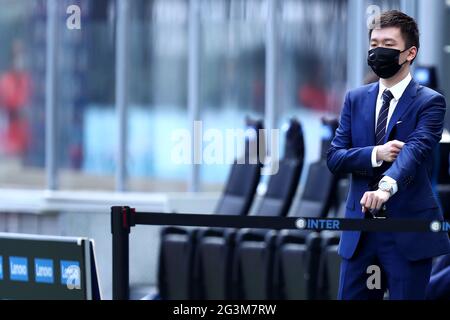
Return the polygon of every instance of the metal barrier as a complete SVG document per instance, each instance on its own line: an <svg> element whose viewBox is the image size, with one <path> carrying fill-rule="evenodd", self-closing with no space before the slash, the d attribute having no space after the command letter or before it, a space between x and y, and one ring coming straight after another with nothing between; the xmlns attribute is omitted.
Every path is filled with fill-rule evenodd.
<svg viewBox="0 0 450 320"><path fill-rule="evenodd" d="M185 214L138 212L133 208L126 206L112 206L111 211L111 228L113 240L112 244L113 248L113 300L129 300L129 235L132 227L136 225L179 226L215 227L232 228L248 228L280 230L287 229L323 231L324 230L338 231L399 232L450 232L450 221L407 219L349 219L327 218L291 217L246 216L199 214Z"/></svg>

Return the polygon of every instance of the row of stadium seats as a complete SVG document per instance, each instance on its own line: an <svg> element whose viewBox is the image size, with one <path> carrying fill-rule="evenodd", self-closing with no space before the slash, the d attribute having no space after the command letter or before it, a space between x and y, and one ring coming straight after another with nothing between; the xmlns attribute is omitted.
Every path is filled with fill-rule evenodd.
<svg viewBox="0 0 450 320"><path fill-rule="evenodd" d="M340 236L339 232L315 232L300 230L276 230L217 228L181 228L171 227L162 229L158 276L159 299L336 299L338 290L340 258L337 251ZM343 217L345 213L345 200L350 179L331 175L326 165L326 153L337 126L337 121L323 119L324 132L332 133L322 138L321 157L318 161L309 165L306 175L305 188L298 203L293 201L303 172L304 151L303 131L299 122L292 119L286 134L283 158L280 162L278 173L270 177L265 193L252 215L306 217ZM248 215L253 204L261 172L260 162L253 164L236 164L232 165L225 189L214 214ZM448 143L441 143L436 174L436 191L447 219L449 211L447 202L449 186L448 174L450 149ZM247 126L256 129L262 129L262 122L247 119ZM250 158L255 155L250 154L250 138L246 143L244 156ZM256 144L263 143L256 134Z"/></svg>
<svg viewBox="0 0 450 320"><path fill-rule="evenodd" d="M322 236L315 232L287 230L275 231L276 230L216 228L190 229L174 227L170 227L162 229L159 263L158 283L160 299L304 299L335 298L336 285L339 269L339 259L336 252L339 235L334 233L327 233ZM291 208L303 169L304 153L303 131L299 121L291 120L289 128L286 133L286 140L283 158L280 162L278 173L270 177L266 191L253 214L264 216L291 216L326 217L343 198L346 192L337 192L339 179L331 174L327 168L323 151L321 159L309 166L306 181L307 186L296 206ZM215 214L247 215L253 202L260 176L261 164L239 164L235 163L232 167L223 195L218 204ZM335 132L337 120L329 121L324 119L323 124L331 132ZM262 123L248 120L247 125L256 129L262 128ZM333 136L329 136L322 142L322 149L327 149ZM252 156L247 154L249 149L247 140L245 156Z"/></svg>

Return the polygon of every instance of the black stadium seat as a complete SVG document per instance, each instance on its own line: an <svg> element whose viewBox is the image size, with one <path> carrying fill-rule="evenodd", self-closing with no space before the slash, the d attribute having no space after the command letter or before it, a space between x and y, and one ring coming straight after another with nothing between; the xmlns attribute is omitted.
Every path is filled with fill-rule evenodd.
<svg viewBox="0 0 450 320"><path fill-rule="evenodd" d="M202 290L201 298L210 299L229 299L241 297L242 289L245 285L240 276L240 269L237 268L239 257L243 258L242 263L252 269L252 275L258 278L263 278L267 276L265 265L270 266L272 251L271 249L260 252L258 247L254 250L246 245L256 242L257 244L266 243L265 238L270 244L274 241L273 231L243 229L236 232L232 228L221 232L211 231L205 232L199 241L200 283ZM289 128L286 133L286 139L285 158L279 162L279 171L270 177L266 191L254 215L277 216L286 216L288 212L297 188L303 165L304 148L302 128L296 120L291 120ZM270 292L271 288L264 286L263 292ZM245 250L245 257L239 254ZM271 282L263 281L264 285ZM259 287L255 290L260 292ZM239 249L236 253L235 248ZM255 262L259 268L256 268Z"/></svg>
<svg viewBox="0 0 450 320"><path fill-rule="evenodd" d="M316 232L312 232L305 236L304 234L293 232L282 232L277 239L277 254L275 262L274 287L279 299L298 300L317 299L317 286L318 284L316 280L319 276L320 246L320 235Z"/></svg>
<svg viewBox="0 0 450 320"><path fill-rule="evenodd" d="M176 227L167 227L162 229L161 234L161 240L158 270L158 280L159 294L162 299L174 300L175 299L193 299L198 297L198 285L195 285L197 281L196 262L196 246L197 234L202 232L204 229L188 229ZM219 201L215 211L216 214L239 215L246 215L250 209L259 182L261 171L261 165L258 156L255 164L247 162L244 164L240 164L236 161L232 166L230 172L223 194ZM255 148L250 148L250 144L256 142L257 146L256 150L259 150L259 144L265 141L259 141L259 135L255 134L256 141L246 140L245 147L244 157L249 160L252 155L249 153ZM246 120L247 127L255 129L257 134L259 129L262 129L262 122L252 120L248 118Z"/></svg>
<svg viewBox="0 0 450 320"><path fill-rule="evenodd" d="M215 211L216 214L234 215L246 215L250 210L253 200L260 178L261 166L258 164L240 164L234 163L231 168L226 187L222 196L219 201Z"/></svg>
<svg viewBox="0 0 450 320"><path fill-rule="evenodd" d="M326 231L321 233L321 251L318 286L319 294L318 293L320 299L332 300L337 299L338 288L339 284L340 262L341 259L337 253L341 232L339 231ZM341 179L339 183L338 191L340 202L339 208L333 217L340 218L344 218L346 209L346 198L349 188L349 179Z"/></svg>
<svg viewBox="0 0 450 320"><path fill-rule="evenodd" d="M320 288L320 299L329 300L333 300L337 299L339 281L340 265L341 259L338 254L338 248L340 237L340 232L327 232L322 234L321 251L321 255L319 273L320 275L318 287Z"/></svg>
<svg viewBox="0 0 450 320"><path fill-rule="evenodd" d="M273 292L272 283L273 258L275 246L276 232L272 230L248 229L243 229L238 231L236 242L236 249L234 262L236 272L233 276L236 278L238 298L245 299L263 299L270 298ZM297 161L293 159L285 159L280 164L280 169L278 173L270 179L267 191L256 214L268 216L286 216L288 212L298 184L300 175L300 168Z"/></svg>
<svg viewBox="0 0 450 320"><path fill-rule="evenodd" d="M319 296L318 286L320 257L321 239L320 235L316 232L301 230L281 230L277 238L276 245L275 273L274 280L275 291L280 299L317 299ZM337 178L327 169L326 162L322 160L310 165L305 189L302 196L298 209L294 211L294 216L311 217L326 217L331 207L337 184Z"/></svg>
<svg viewBox="0 0 450 320"><path fill-rule="evenodd" d="M261 166L248 164L234 164L230 174L229 182L229 186L234 186L234 188L226 188L226 192L219 203L216 213L230 215L247 215L250 210L251 204L254 197L260 176ZM212 228L200 229L195 235L195 244L197 244L194 260L195 265L192 270L193 280L191 285L195 298L203 298L205 290L202 285L204 278L209 276L208 270L203 271L201 258L204 254L209 258L214 259L212 255L216 254L215 247L222 242L226 243L230 242L230 237L234 236L234 229ZM243 195L249 195L246 197L237 195L235 191L239 191ZM220 263L215 268L225 268ZM213 272L211 276L214 277L216 270L212 270Z"/></svg>
<svg viewBox="0 0 450 320"><path fill-rule="evenodd" d="M278 299L319 299L323 296L321 287L325 284L321 280L320 264L321 262L322 240L321 234L316 232L301 230L281 230L278 235L276 243L276 248L274 284L275 291ZM339 183L345 177L333 175L328 169L326 163L326 154L335 133L338 123L337 118L322 118L323 131L320 160L310 165L304 192L298 208L293 212L294 216L315 217L325 217L329 215L332 207L336 213L336 208L343 197ZM348 187L348 183L343 185Z"/></svg>

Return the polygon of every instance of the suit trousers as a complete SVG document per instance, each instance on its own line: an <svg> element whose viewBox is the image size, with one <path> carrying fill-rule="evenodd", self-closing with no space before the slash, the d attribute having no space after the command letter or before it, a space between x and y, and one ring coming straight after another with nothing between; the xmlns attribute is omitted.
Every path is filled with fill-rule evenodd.
<svg viewBox="0 0 450 320"><path fill-rule="evenodd" d="M351 259L342 259L341 266L338 299L343 300L382 300L387 289L390 300L421 300L425 299L427 286L430 278L432 263L432 259L430 258L415 261L411 261L407 259L397 250L392 233L388 232L363 232L355 253ZM379 270L380 286L373 288L375 283L373 276L377 276L374 270ZM368 268L375 265L376 267Z"/></svg>

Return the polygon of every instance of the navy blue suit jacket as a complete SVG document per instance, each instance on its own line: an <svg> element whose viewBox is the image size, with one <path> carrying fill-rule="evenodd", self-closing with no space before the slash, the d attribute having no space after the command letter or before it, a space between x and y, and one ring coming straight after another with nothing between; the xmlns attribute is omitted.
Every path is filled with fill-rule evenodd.
<svg viewBox="0 0 450 320"><path fill-rule="evenodd" d="M432 190L431 182L432 154L442 135L446 105L444 97L431 89L418 85L413 79L401 97L388 124L385 141L398 140L406 143L394 163L384 162L381 168L372 168L371 156L375 143L375 110L379 87L378 83L371 84L358 88L347 93L338 128L327 154L327 164L332 173L351 173L350 188L346 204L346 218L363 218L360 201L365 192L369 191L375 180L379 180L379 176L386 175L396 180L398 185L398 190L386 204L388 216L393 218L432 219L442 220L443 216ZM409 260L417 260L440 255L450 252L450 243L447 233L399 233L394 235L398 250ZM338 254L347 259L352 257L356 249L360 236L360 232L349 231L342 233Z"/></svg>

